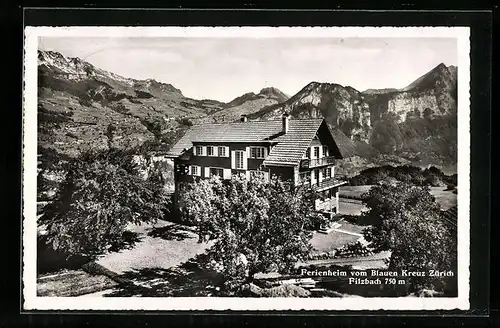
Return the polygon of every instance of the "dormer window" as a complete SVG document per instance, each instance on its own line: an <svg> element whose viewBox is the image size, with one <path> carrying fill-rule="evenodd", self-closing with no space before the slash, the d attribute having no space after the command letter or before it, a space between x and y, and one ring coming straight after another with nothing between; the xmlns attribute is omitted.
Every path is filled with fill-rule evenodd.
<svg viewBox="0 0 500 328"><path fill-rule="evenodd" d="M319 147L314 147L314 156L315 158L319 158Z"/></svg>
<svg viewBox="0 0 500 328"><path fill-rule="evenodd" d="M212 146L207 146L207 156L215 156L214 147Z"/></svg>
<svg viewBox="0 0 500 328"><path fill-rule="evenodd" d="M203 146L196 146L195 149L195 155L198 156L202 156L203 154Z"/></svg>

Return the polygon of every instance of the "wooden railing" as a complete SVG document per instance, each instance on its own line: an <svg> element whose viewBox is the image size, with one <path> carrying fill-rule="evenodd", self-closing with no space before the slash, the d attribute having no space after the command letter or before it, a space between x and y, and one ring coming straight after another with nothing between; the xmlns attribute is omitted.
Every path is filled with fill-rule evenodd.
<svg viewBox="0 0 500 328"><path fill-rule="evenodd" d="M331 187L339 186L346 183L346 181L339 180L331 177L332 178L327 178L318 183L313 186L314 187L318 190L319 190Z"/></svg>
<svg viewBox="0 0 500 328"><path fill-rule="evenodd" d="M305 159L301 161L301 167L306 168L311 168L329 165L335 164L335 157L333 156L328 156L323 158L315 159Z"/></svg>

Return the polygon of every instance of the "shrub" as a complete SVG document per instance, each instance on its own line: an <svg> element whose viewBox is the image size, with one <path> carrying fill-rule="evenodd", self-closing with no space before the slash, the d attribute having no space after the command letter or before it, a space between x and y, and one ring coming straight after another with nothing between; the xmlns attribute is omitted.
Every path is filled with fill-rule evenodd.
<svg viewBox="0 0 500 328"><path fill-rule="evenodd" d="M274 176L268 183L259 177L248 180L244 175L234 176L229 180L222 180L217 177L192 183L181 195L179 202L180 211L185 220L197 224L200 243L209 239L215 239L214 252L214 259L222 264L223 268L222 272L226 280L228 289L232 289L247 281L252 281L255 273L277 271L281 273L289 273L297 261L305 259L310 250L309 235L303 230L315 224L311 222L316 194L308 188L295 188L291 182L284 182Z"/></svg>
<svg viewBox="0 0 500 328"><path fill-rule="evenodd" d="M106 152L98 151L90 151L75 159L68 162L65 166L67 173L63 182L58 191L54 202L45 207L42 224L47 224L48 241L55 250L64 252L69 255L83 255L91 258L103 253L111 247L122 242L123 233L128 223L139 224L145 222L151 222L163 216L168 200L163 188L163 182L158 174L153 174L146 180L139 176L137 167L132 160L133 153L121 150L112 150Z"/></svg>
<svg viewBox="0 0 500 328"><path fill-rule="evenodd" d="M387 250L392 251L389 265L389 269L394 270L423 271L428 272L429 269L444 270L450 270L456 266L456 242L442 221L440 208L428 188L414 186L403 183L395 185L387 185L373 186L366 195L366 204L369 210L362 215L374 222L372 226L364 230L364 236L375 252ZM411 279L412 285L416 289L435 285L437 280L431 277Z"/></svg>

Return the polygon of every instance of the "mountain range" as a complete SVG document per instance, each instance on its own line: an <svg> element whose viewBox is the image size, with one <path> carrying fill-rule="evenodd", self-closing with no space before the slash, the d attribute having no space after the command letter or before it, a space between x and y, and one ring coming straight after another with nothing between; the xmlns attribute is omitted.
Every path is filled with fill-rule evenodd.
<svg viewBox="0 0 500 328"><path fill-rule="evenodd" d="M276 88L266 87L257 93L248 92L227 103L209 99L197 100L184 96L181 91L170 84L159 82L152 79L140 80L123 77L101 69L79 58L71 58L54 51L38 51L38 93L39 147L43 149L50 148L61 154L76 156L82 151L94 147L106 147L106 132L109 125L115 125L116 145L140 144L149 141L161 139L167 147L176 141L192 124L234 121L245 115L254 120L266 120L278 118L285 112L296 118L324 117L346 149L347 157L376 162L383 158L392 160L397 159L421 164L452 165L456 163L457 134L457 67L440 64L403 88L357 90L351 87L332 83L311 82L291 97Z"/></svg>

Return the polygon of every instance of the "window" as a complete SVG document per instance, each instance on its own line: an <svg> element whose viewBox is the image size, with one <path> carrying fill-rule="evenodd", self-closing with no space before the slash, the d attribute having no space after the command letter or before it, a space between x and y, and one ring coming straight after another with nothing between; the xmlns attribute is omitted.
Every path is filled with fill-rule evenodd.
<svg viewBox="0 0 500 328"><path fill-rule="evenodd" d="M266 156L264 155L265 149L265 147L251 147L250 150L250 158L261 159L262 159Z"/></svg>
<svg viewBox="0 0 500 328"><path fill-rule="evenodd" d="M191 168L191 175L196 176L200 176L201 174L201 168L200 166L192 165Z"/></svg>
<svg viewBox="0 0 500 328"><path fill-rule="evenodd" d="M314 147L314 156L315 158L319 158L319 147Z"/></svg>
<svg viewBox="0 0 500 328"><path fill-rule="evenodd" d="M219 146L218 149L218 156L221 157L225 157L226 155L226 148L223 146Z"/></svg>
<svg viewBox="0 0 500 328"><path fill-rule="evenodd" d="M307 148L306 155L307 158L311 158L311 152L310 148Z"/></svg>
<svg viewBox="0 0 500 328"><path fill-rule="evenodd" d="M243 169L244 167L244 156L243 151L235 151L235 163L236 169Z"/></svg>
<svg viewBox="0 0 500 328"><path fill-rule="evenodd" d="M322 149L323 155L322 153L323 157L329 156L328 155L328 150L327 146L323 146Z"/></svg>
<svg viewBox="0 0 500 328"><path fill-rule="evenodd" d="M223 177L223 169L221 168L210 168L210 171L209 169L210 176L214 176L215 175L221 177Z"/></svg>
<svg viewBox="0 0 500 328"><path fill-rule="evenodd" d="M326 178L330 178L331 176L331 168L329 167L325 168L323 170L323 177Z"/></svg>
<svg viewBox="0 0 500 328"><path fill-rule="evenodd" d="M195 155L200 156L204 155L203 154L203 147L201 146L196 146L195 149Z"/></svg>
<svg viewBox="0 0 500 328"><path fill-rule="evenodd" d="M316 182L317 181L319 181L319 172L320 174L319 170L315 170L314 173Z"/></svg>
<svg viewBox="0 0 500 328"><path fill-rule="evenodd" d="M214 151L214 147L212 146L207 146L207 156L215 156Z"/></svg>

